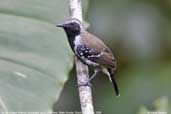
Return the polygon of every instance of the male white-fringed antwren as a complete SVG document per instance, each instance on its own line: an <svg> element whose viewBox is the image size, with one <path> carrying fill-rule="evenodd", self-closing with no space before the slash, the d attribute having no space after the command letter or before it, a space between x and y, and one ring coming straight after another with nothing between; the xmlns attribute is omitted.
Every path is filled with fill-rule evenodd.
<svg viewBox="0 0 171 114"><path fill-rule="evenodd" d="M62 27L66 33L70 45L72 50L76 56L77 56L80 61L89 66L92 66L94 71L94 73L86 83L79 85L82 86L87 85L97 74L99 71L103 71L109 78L112 83L115 90L116 95L119 96L119 90L113 73L116 68L116 61L113 55L110 50L102 41L92 34L88 32L84 29L83 24L77 19L73 19L73 18L68 20L62 24L58 24L57 27Z"/></svg>

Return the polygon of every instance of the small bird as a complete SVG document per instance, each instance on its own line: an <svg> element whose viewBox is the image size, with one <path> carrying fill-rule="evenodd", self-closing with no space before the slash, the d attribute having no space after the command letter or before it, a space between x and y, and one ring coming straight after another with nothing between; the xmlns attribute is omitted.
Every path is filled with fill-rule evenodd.
<svg viewBox="0 0 171 114"><path fill-rule="evenodd" d="M108 47L98 38L94 35L86 31L83 25L78 19L72 18L61 24L55 25L58 27L62 27L66 33L68 40L72 50L79 60L86 65L93 67L94 73L85 84L80 84L80 86L84 86L90 84L89 82L97 75L99 71L101 71L105 73L109 78L113 85L115 92L116 96L119 96L119 91L118 86L116 82L116 80L114 76L114 72L116 68L116 61L112 53Z"/></svg>

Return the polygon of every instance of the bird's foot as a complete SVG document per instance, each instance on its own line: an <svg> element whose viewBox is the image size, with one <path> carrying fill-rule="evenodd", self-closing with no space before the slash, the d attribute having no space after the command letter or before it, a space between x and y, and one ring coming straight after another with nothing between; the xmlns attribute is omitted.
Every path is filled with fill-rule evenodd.
<svg viewBox="0 0 171 114"><path fill-rule="evenodd" d="M84 82L78 83L78 87L83 86L90 86L91 88L92 85L89 81L85 83L82 83Z"/></svg>

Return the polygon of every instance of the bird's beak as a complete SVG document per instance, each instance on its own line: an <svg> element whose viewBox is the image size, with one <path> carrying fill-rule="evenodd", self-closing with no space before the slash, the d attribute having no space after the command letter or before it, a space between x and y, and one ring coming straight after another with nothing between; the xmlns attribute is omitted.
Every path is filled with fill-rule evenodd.
<svg viewBox="0 0 171 114"><path fill-rule="evenodd" d="M64 27L64 24L57 24L56 27Z"/></svg>

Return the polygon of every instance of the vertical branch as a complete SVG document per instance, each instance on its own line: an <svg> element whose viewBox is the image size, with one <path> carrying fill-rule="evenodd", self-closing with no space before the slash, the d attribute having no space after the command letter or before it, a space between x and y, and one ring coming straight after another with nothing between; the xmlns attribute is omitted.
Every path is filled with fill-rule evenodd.
<svg viewBox="0 0 171 114"><path fill-rule="evenodd" d="M83 114L94 114L94 111L92 101L92 97L91 88L88 86L82 86L78 87L79 94L81 107L82 113ZM78 83L83 83L87 82L89 78L88 71L88 67L82 63L79 59L78 60L76 56L75 59L76 68L77 76L77 83L80 84ZM69 7L70 17L72 18L76 18L80 20L82 22L83 20L82 15L82 11L81 0L69 0Z"/></svg>

